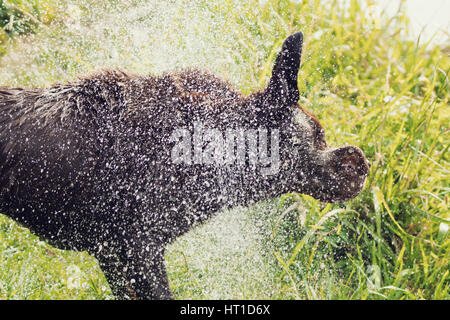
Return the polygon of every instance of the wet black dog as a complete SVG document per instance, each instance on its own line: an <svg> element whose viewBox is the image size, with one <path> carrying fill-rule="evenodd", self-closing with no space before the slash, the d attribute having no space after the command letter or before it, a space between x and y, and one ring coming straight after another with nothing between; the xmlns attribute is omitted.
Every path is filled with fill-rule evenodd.
<svg viewBox="0 0 450 320"><path fill-rule="evenodd" d="M289 192L306 193L322 201L337 202L354 198L361 190L368 172L368 164L361 150L353 146L332 149L327 146L322 128L317 119L297 105L299 97L297 81L303 37L300 32L287 38L276 61L267 89L245 97L222 80L208 73L194 70L164 74L158 77L129 75L119 71L104 71L68 84L56 85L46 89L25 89L0 87L0 211L28 228L34 233L58 248L76 250L86 250L97 258L117 298L163 299L172 298L163 262L165 245L220 210L238 205L247 205ZM229 157L220 152L220 146L227 148ZM204 130L196 133L200 125Z"/></svg>

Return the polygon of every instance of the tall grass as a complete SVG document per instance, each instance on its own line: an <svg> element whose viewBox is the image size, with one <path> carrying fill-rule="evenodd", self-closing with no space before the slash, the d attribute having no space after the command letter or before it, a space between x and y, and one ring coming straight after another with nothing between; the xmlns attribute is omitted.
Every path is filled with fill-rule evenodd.
<svg viewBox="0 0 450 320"><path fill-rule="evenodd" d="M450 61L447 49L429 43L407 40L408 20L402 8L394 19L374 12L371 1L339 1L313 0L300 2L267 0L256 5L253 1L224 0L211 2L199 1L192 12L180 4L178 14L207 16L215 25L204 25L202 31L223 50L216 55L204 54L211 61L220 56L219 63L212 64L212 69L232 81L246 94L267 84L274 58L285 37L300 29L305 35L304 51L299 78L302 105L317 114L327 132L327 139L331 145L355 144L362 149L372 164L367 184L360 196L344 204L323 204L307 196L293 193L271 202L264 208L258 205L247 213L253 221L264 222L266 231L261 240L265 251L262 268L268 269L262 287L244 279L234 285L240 289L230 296L247 298L320 299L449 299L449 234L449 129L450 117L448 80ZM94 261L85 255L55 250L40 242L3 216L0 223L0 298L110 298L107 285ZM45 28L38 28L32 44L54 41L71 49L60 53L57 48L44 48L45 59L36 59L35 53L29 54L35 59L21 67L6 63L14 60L15 50L29 45L23 42L8 45L8 53L0 62L1 80L16 84L47 84L53 81L68 79L80 72L87 72L97 65L93 60L92 46L101 51L98 39L71 37L72 31L67 25L58 24ZM183 244L167 253L170 282L178 298L208 298L199 285L206 272L206 266L189 266L190 259L183 256ZM152 70L152 66L133 61L133 53L123 48L117 65L135 71ZM98 10L113 11L122 5L111 1L108 6L91 4ZM70 286L67 278L81 279L81 285ZM210 277L209 285L214 286L214 276ZM209 229L207 223L198 232ZM177 21L168 26L176 29ZM70 39L77 42L77 46L71 45ZM119 41L121 34L113 34ZM207 268L214 270L214 263Z"/></svg>
<svg viewBox="0 0 450 320"><path fill-rule="evenodd" d="M234 4L230 1L225 11L231 21L238 21L239 55L248 61L246 89L250 91L266 83L275 52L279 50L282 38L297 30L303 30L306 36L300 79L301 102L306 108L315 112L328 132L328 140L335 145L346 143L359 145L372 163L369 180L364 191L358 198L343 205L323 205L308 197L294 194L285 196L285 200L297 203L290 210L296 212L298 232L292 232L293 223L292 219L282 228L274 229L273 238L280 238L283 245L273 247L273 253L279 265L279 278L293 298L392 299L448 299L449 273L448 205L449 177L448 153L450 113L448 97L448 79L450 59L439 47L404 39L408 29L408 21L401 7L397 18L378 16L370 9L371 2L348 1L345 6L338 1L306 1L300 4L288 1L268 1L256 10L250 5L244 9L246 19L240 19L244 5L233 11ZM258 37L268 46L252 47ZM286 240L286 230L290 232L291 237Z"/></svg>
<svg viewBox="0 0 450 320"><path fill-rule="evenodd" d="M51 23L58 15L58 8L55 0L0 0L0 56L6 52L6 44L15 37L32 33L38 26L45 26Z"/></svg>

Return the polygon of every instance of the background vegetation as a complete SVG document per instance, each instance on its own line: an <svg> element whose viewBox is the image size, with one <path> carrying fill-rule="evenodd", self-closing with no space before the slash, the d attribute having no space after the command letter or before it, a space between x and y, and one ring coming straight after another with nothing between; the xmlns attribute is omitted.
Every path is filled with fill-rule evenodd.
<svg viewBox="0 0 450 320"><path fill-rule="evenodd" d="M177 298L346 299L449 299L449 279L449 129L450 117L448 80L450 61L448 47L407 40L408 20L400 6L398 16L388 17L374 11L370 1L350 1L316 0L304 1L270 0L258 2L237 0L181 2L136 1L0 0L0 84L16 86L45 86L54 82L67 81L103 66L116 66L132 72L146 73L191 66L207 68L228 79L246 94L266 85L274 59L285 37L300 29L305 35L304 51L299 79L302 105L317 114L326 130L330 145L356 144L365 152L372 165L366 188L358 198L344 204L323 204L307 196L293 193L250 208L225 212L212 221L194 230L171 246L166 255L171 286ZM3 215L0 219L0 299L112 299L109 288L95 260L85 253L65 252L50 247Z"/></svg>

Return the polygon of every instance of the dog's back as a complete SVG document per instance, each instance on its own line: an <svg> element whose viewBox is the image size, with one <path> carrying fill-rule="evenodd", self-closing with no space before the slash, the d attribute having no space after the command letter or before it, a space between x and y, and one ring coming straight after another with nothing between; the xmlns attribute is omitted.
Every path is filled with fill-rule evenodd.
<svg viewBox="0 0 450 320"><path fill-rule="evenodd" d="M82 91L83 81L73 85L57 85L47 89L22 89L1 87L0 95L0 211L24 225L41 237L60 248L85 249L90 240L83 236L88 230L91 222L90 213L84 208L91 191L87 186L94 183L95 160L99 160L99 149L91 142L96 138L92 113L96 111L82 108L99 106L102 102L95 92Z"/></svg>

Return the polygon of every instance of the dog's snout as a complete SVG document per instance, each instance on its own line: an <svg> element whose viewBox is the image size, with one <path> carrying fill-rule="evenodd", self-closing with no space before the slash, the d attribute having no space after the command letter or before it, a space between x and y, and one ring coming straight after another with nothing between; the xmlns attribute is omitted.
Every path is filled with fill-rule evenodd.
<svg viewBox="0 0 450 320"><path fill-rule="evenodd" d="M337 149L333 152L338 165L338 169L347 174L352 175L367 175L370 167L370 164L365 157L362 151L358 147L352 146L346 146Z"/></svg>

